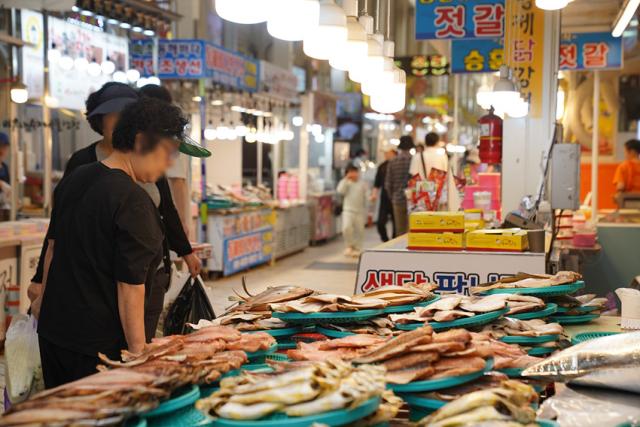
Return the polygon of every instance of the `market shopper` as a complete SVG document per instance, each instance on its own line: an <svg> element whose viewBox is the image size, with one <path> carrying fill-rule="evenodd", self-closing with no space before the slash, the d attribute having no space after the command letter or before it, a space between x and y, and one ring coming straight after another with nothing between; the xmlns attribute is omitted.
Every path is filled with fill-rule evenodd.
<svg viewBox="0 0 640 427"><path fill-rule="evenodd" d="M395 235L395 225L393 217L393 210L390 198L384 187L389 161L396 157L397 152L394 146L388 146L384 151L384 156L385 160L378 166L374 181L374 191L372 195L372 201L379 199L379 206L377 224L377 229L381 239L384 243L389 240L387 224L391 219L393 230L393 235Z"/></svg>
<svg viewBox="0 0 640 427"><path fill-rule="evenodd" d="M112 153L103 160L80 166L63 179L56 189L44 265L43 294L32 304L32 311L39 319L38 334L45 387L51 388L96 372L99 352L117 360L123 348L135 353L141 352L145 345L144 313L145 283L148 271L155 266L161 256L163 235L161 219L149 196L136 182L155 183L172 164L180 146L186 144L183 132L187 122L179 108L158 100L144 98L126 107L113 132Z"/></svg>
<svg viewBox="0 0 640 427"><path fill-rule="evenodd" d="M362 250L364 237L367 200L367 190L366 185L360 178L360 169L356 166L351 164L347 166L345 176L339 183L336 191L343 197L342 224L342 229L346 247L344 252L346 256L351 256L355 257L359 256Z"/></svg>
<svg viewBox="0 0 640 427"><path fill-rule="evenodd" d="M425 137L425 146L423 150L419 150L413 157L411 162L410 173L412 175L420 175L423 180L428 179L430 171L433 168L445 171L448 171L448 158L445 150L438 146L440 140L438 134L430 131Z"/></svg>
<svg viewBox="0 0 640 427"><path fill-rule="evenodd" d="M631 193L640 192L640 140L633 139L625 142L625 159L616 169L613 182L616 187L616 201L621 208L623 193Z"/></svg>
<svg viewBox="0 0 640 427"><path fill-rule="evenodd" d="M399 152L396 158L390 161L387 170L384 187L390 197L393 209L393 214L395 226L394 237L404 234L408 231L408 210L405 192L410 175L409 171L412 159L411 151L414 147L413 137L406 135L400 138L400 143L398 147Z"/></svg>
<svg viewBox="0 0 640 427"><path fill-rule="evenodd" d="M10 176L9 169L7 162L10 148L10 143L8 135L4 132L0 132L0 209L5 208L10 208L11 196Z"/></svg>

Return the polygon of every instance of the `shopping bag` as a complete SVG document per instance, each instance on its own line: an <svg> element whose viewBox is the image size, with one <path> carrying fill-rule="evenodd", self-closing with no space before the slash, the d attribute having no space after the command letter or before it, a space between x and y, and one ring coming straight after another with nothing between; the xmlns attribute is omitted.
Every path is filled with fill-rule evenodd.
<svg viewBox="0 0 640 427"><path fill-rule="evenodd" d="M176 298L169 308L164 323L163 331L165 336L169 335L182 334L188 333L186 323L192 323L196 324L202 319L209 320L213 320L215 316L200 276L193 279L189 277Z"/></svg>
<svg viewBox="0 0 640 427"><path fill-rule="evenodd" d="M14 316L6 334L5 349L5 361L6 393L12 405L25 400L32 394L43 389L43 384L37 330L37 320L32 316L20 314Z"/></svg>

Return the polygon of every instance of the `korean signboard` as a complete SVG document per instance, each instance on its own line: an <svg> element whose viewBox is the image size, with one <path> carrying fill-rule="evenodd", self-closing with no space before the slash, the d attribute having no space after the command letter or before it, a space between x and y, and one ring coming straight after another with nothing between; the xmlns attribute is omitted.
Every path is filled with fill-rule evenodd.
<svg viewBox="0 0 640 427"><path fill-rule="evenodd" d="M412 76L415 77L438 76L449 74L449 62L447 57L440 55L417 55L415 56L403 57L395 58L396 65L405 71L408 77Z"/></svg>
<svg viewBox="0 0 640 427"><path fill-rule="evenodd" d="M614 38L610 32L599 32L595 33L581 33L563 34L560 46L560 70L575 70L617 69L621 69L623 64L623 58L622 37Z"/></svg>
<svg viewBox="0 0 640 427"><path fill-rule="evenodd" d="M416 5L416 40L435 39L461 39L502 37L504 33L504 19L505 11L504 0L417 0Z"/></svg>
<svg viewBox="0 0 640 427"><path fill-rule="evenodd" d="M430 252L424 252L400 250L375 250L363 252L360 260L355 290L356 295L387 286L401 286L408 283L431 283L438 284L437 293L450 293L469 294L470 288L486 282L494 281L502 277L513 276L519 272L538 273L545 273L545 254L521 253L523 254L505 253Z"/></svg>
<svg viewBox="0 0 640 427"><path fill-rule="evenodd" d="M227 50L202 40L160 40L158 46L158 77L165 79L192 79L209 78L216 82L247 91L256 91L258 87L259 65L258 61ZM132 54L131 61L133 66L140 71L143 76L153 75L153 46L152 41L134 41L131 46Z"/></svg>
<svg viewBox="0 0 640 427"><path fill-rule="evenodd" d="M255 232L226 240L224 248L224 276L229 275L269 261L272 257L273 245L273 233L270 229Z"/></svg>
<svg viewBox="0 0 640 427"><path fill-rule="evenodd" d="M598 33L578 33L564 34L560 44L560 58L559 65L561 70L572 71L585 71L599 69L621 69L623 64L622 38L613 38L609 32L600 32ZM504 48L500 39L490 40L479 40L452 41L452 73L496 72L503 63Z"/></svg>
<svg viewBox="0 0 640 427"><path fill-rule="evenodd" d="M43 17L41 13L23 9L21 13L21 29L22 39L31 45L26 45L21 49L23 65L23 82L28 88L30 98L39 98L43 96L44 90L44 75L42 71L44 67L44 46Z"/></svg>
<svg viewBox="0 0 640 427"><path fill-rule="evenodd" d="M285 100L292 101L296 99L298 91L298 78L292 71L279 67L267 61L261 60L260 63L260 90L278 98Z"/></svg>

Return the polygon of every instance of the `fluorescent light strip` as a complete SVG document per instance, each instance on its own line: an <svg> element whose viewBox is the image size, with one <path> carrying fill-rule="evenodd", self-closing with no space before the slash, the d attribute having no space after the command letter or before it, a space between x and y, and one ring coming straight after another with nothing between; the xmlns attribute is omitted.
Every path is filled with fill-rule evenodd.
<svg viewBox="0 0 640 427"><path fill-rule="evenodd" d="M613 29L612 34L615 37L620 37L629 24L631 20L634 16L638 7L640 4L640 0L627 0L623 10L618 16Z"/></svg>

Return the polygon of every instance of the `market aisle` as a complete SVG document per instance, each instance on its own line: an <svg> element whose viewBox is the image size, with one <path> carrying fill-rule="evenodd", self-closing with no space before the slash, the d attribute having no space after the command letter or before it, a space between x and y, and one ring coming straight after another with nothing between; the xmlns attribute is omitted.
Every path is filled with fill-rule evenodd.
<svg viewBox="0 0 640 427"><path fill-rule="evenodd" d="M234 295L234 290L244 296L241 281L242 275L246 276L246 281L250 292L254 295L269 286L286 285L297 285L332 293L351 294L355 284L358 259L343 256L344 246L341 236L326 244L308 248L304 251L282 259L276 262L275 266L263 266L225 278L213 281L206 281L207 291L216 314L221 314L230 303L228 297ZM368 227L365 232L365 248L371 248L381 243L375 227Z"/></svg>

